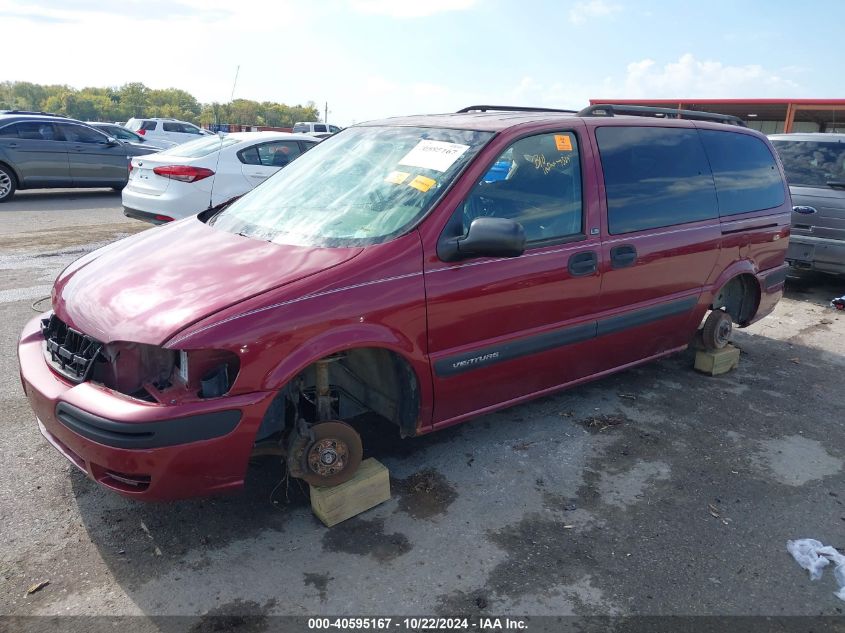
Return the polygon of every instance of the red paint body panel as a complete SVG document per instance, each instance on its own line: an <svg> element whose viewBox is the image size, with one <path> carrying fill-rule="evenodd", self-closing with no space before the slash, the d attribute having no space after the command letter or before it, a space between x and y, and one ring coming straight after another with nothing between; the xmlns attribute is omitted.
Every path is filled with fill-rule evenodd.
<svg viewBox="0 0 845 633"><path fill-rule="evenodd" d="M159 345L187 325L221 309L272 289L329 269L355 256L361 249L319 249L271 244L215 230L193 217L137 234L89 254L69 266L58 278L54 290L54 310L63 321L103 342L128 341Z"/></svg>
<svg viewBox="0 0 845 633"><path fill-rule="evenodd" d="M631 118L585 118L539 113L507 115L420 116L390 122L395 125L436 126L447 122L496 133L426 217L404 235L384 243L360 248L307 248L275 245L218 231L193 218L156 228L92 253L68 267L57 280L54 292L54 312L69 325L104 342L124 340L189 350L225 350L240 356L240 370L228 396L163 405L139 401L90 383L71 384L55 374L45 361L37 319L26 326L19 347L22 382L47 439L93 478L123 494L143 499L170 499L231 490L242 485L250 452L262 419L277 391L313 362L332 353L359 347L383 347L403 357L415 373L420 403L416 433L423 433L656 358L686 346L721 287L739 274L753 275L760 291L755 320L769 313L782 295L791 206L787 188L783 205L774 209L617 236L608 234L604 183L593 131L599 126L643 124L670 127L725 129L719 125L686 121L641 122ZM580 238L533 247L517 258L478 258L446 263L437 256L437 243L451 215L503 150L522 135L568 130L577 135L581 161L584 233ZM63 401L89 413L131 424L234 409L243 416L234 431L222 437L156 449L130 450L105 446L82 437L56 419L56 405ZM526 347L532 350L468 369L454 359ZM574 278L567 267L570 256L594 251L598 263L596 272ZM108 471L151 477L148 489L134 492L103 474ZM612 268L611 248L633 244L638 258L630 268ZM661 317L642 320L637 315L661 313Z"/></svg>

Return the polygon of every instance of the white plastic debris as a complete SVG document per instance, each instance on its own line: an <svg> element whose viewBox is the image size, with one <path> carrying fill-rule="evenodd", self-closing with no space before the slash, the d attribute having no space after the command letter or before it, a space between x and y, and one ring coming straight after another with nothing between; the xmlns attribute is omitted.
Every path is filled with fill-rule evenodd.
<svg viewBox="0 0 845 633"><path fill-rule="evenodd" d="M814 539L787 540L787 550L801 567L809 571L811 580L819 580L825 567L830 563L835 564L834 577L840 588L834 595L845 602L845 557L832 546L825 546L820 542Z"/></svg>

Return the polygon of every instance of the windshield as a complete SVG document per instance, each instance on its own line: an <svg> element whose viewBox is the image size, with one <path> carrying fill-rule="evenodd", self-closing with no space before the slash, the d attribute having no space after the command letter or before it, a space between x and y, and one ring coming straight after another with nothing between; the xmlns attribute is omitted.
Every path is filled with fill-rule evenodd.
<svg viewBox="0 0 845 633"><path fill-rule="evenodd" d="M781 158L789 185L826 187L829 182L845 182L845 142L826 141L774 140L772 142Z"/></svg>
<svg viewBox="0 0 845 633"><path fill-rule="evenodd" d="M352 246L379 243L400 234L422 217L483 145L492 137L492 133L462 130L400 127L354 127L343 131L313 148L263 184L233 203L210 221L218 229L283 244L307 246Z"/></svg>
<svg viewBox="0 0 845 633"><path fill-rule="evenodd" d="M159 156L165 155L174 157L195 158L206 156L222 148L242 142L238 139L226 136L221 139L217 135L207 136L178 145L159 154Z"/></svg>

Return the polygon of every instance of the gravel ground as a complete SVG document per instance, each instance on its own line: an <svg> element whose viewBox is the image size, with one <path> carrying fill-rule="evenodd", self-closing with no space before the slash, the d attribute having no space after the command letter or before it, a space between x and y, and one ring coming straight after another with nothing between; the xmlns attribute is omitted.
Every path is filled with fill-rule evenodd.
<svg viewBox="0 0 845 633"><path fill-rule="evenodd" d="M845 545L845 316L826 306L829 299L845 292L843 279L812 275L788 280L787 295L773 315L734 336L743 356L738 370L715 379L694 373L690 351L423 438L394 441L376 422L366 431L365 446L391 469L393 500L330 530L314 519L299 486L279 486L283 469L271 459L255 463L246 492L235 496L167 504L143 504L126 500L85 479L41 438L19 384L14 345L35 300L48 294L51 281L65 265L88 250L148 226L121 216L118 193L24 192L0 208L0 458L6 470L0 481L0 615L120 614L161 615L295 614L724 615L841 615L843 611L830 570L820 582L812 582L784 551L787 538L811 537L841 548ZM47 580L50 584L28 596L26 588Z"/></svg>

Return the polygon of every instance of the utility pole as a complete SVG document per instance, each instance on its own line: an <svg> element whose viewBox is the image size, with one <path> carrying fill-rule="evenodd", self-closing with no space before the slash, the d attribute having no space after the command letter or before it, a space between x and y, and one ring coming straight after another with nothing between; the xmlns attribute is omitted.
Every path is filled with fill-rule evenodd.
<svg viewBox="0 0 845 633"><path fill-rule="evenodd" d="M240 66L238 65L236 69L236 73L234 78L232 90L230 98L230 102L233 101L236 85L238 77L239 71Z"/></svg>
<svg viewBox="0 0 845 633"><path fill-rule="evenodd" d="M324 123L328 124L328 104L326 100L324 110Z"/></svg>

